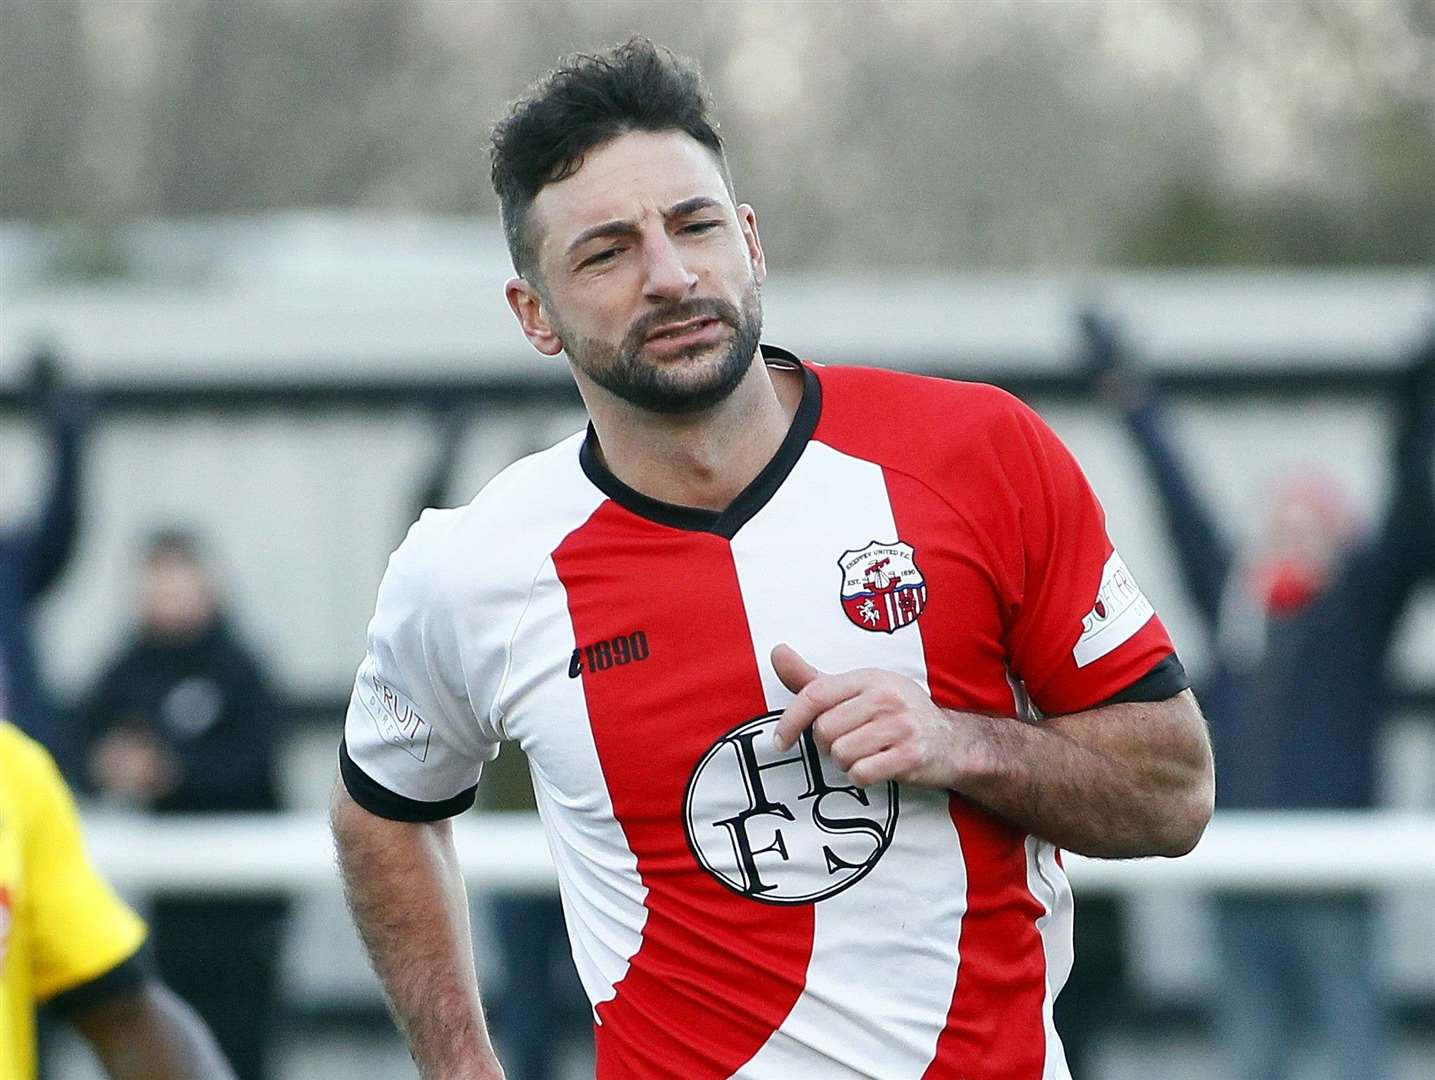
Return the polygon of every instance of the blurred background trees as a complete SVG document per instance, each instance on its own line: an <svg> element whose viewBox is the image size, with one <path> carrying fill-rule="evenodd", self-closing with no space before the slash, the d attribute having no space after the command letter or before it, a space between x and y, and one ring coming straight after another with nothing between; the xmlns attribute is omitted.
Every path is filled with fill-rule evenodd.
<svg viewBox="0 0 1435 1080"><path fill-rule="evenodd" d="M1042 3L1013 0L685 4L632 0L461 3L425 0L0 0L0 218L68 227L56 277L123 274L107 230L133 217L239 214L291 207L491 216L496 210L487 181L486 130L511 99L562 53L643 33L701 61L729 141L739 194L757 206L771 253L783 264L831 268L871 265L1050 269L1096 265L1397 263L1426 261L1435 250L1435 5L1428 0L1243 0Z"/></svg>

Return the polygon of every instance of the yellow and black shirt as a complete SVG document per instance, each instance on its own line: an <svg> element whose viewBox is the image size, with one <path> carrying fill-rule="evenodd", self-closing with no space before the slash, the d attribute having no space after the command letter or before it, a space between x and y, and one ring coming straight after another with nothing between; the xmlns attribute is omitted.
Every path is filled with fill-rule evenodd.
<svg viewBox="0 0 1435 1080"><path fill-rule="evenodd" d="M47 751L10 724L0 720L0 1080L32 1080L36 1072L34 1022L36 1004L48 1002L58 1008L81 1008L140 979L134 958L147 933L141 920L115 896L87 859L74 803Z"/></svg>

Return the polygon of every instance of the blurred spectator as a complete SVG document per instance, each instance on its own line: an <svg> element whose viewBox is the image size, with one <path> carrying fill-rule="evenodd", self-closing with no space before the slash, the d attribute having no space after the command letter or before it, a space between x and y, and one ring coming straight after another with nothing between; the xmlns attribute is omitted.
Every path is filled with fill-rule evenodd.
<svg viewBox="0 0 1435 1080"><path fill-rule="evenodd" d="M152 538L142 559L139 627L98 683L86 713L89 778L98 793L159 813L275 810L278 806L273 778L277 731L276 705L258 661L234 634L223 614L219 591L201 557L197 541L185 532L163 531ZM262 1079L275 1009L278 946L286 904L281 897L200 899L162 896L153 904L152 923L156 959L164 979L196 1007L214 1031L242 1080Z"/></svg>
<svg viewBox="0 0 1435 1080"><path fill-rule="evenodd" d="M57 734L48 700L39 676L31 633L31 620L38 601L60 576L73 553L78 526L81 458L85 429L86 405L77 393L63 384L53 355L44 349L36 355L26 388L29 409L48 430L53 456L53 476L36 520L0 534L0 713L53 751Z"/></svg>
<svg viewBox="0 0 1435 1080"><path fill-rule="evenodd" d="M490 1001L493 1035L502 1048L507 1080L549 1080L558 1075L560 1056L568 1043L591 1037L592 1016L572 958L560 900L556 892L499 892L487 899L491 923L503 973L502 991ZM484 768L478 812L537 812L526 757L511 745ZM438 452L420 492L418 510L445 504L469 417L458 407L437 412ZM523 452L541 448L536 442Z"/></svg>
<svg viewBox="0 0 1435 1080"><path fill-rule="evenodd" d="M1197 689L1213 730L1219 808L1354 809L1373 805L1377 741L1387 695L1385 660L1398 622L1420 577L1435 570L1435 500L1430 461L1435 443L1435 342L1426 347L1398 390L1392 494L1383 518L1367 535L1360 531L1338 487L1314 473L1283 480L1270 499L1257 551L1238 552L1197 493L1185 464L1170 440L1167 405L1154 386L1126 368L1109 330L1090 318L1088 365L1094 389L1118 410L1154 484L1187 589L1209 635L1214 662ZM1326 1057L1344 1080L1391 1076L1384 992L1372 966L1370 896L1304 893L1264 896L1225 896L1217 900L1221 976L1217 1007L1220 1036L1238 1080L1276 1080L1294 1075L1292 1048L1327 1043Z"/></svg>

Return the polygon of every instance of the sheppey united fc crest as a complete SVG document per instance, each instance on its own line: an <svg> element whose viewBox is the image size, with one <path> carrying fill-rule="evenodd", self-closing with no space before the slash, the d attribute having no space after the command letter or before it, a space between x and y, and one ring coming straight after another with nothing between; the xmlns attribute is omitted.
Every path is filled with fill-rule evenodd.
<svg viewBox="0 0 1435 1080"><path fill-rule="evenodd" d="M863 548L844 551L838 560L842 576L840 599L843 610L854 625L872 632L892 633L916 620L924 609L928 593L925 581L916 563L913 546L898 540L890 543L873 541Z"/></svg>

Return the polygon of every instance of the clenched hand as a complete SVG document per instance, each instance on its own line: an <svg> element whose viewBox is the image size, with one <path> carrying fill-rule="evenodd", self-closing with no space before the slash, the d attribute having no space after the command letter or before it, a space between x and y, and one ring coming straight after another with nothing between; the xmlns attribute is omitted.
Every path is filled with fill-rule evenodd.
<svg viewBox="0 0 1435 1080"><path fill-rule="evenodd" d="M781 716L773 738L777 750L787 750L810 725L817 747L829 756L858 787L893 780L934 788L958 788L963 776L986 765L989 752L979 727L964 723L964 714L944 712L916 681L875 667L834 674L821 673L787 644L778 644L770 654L775 671L785 686L797 695Z"/></svg>

